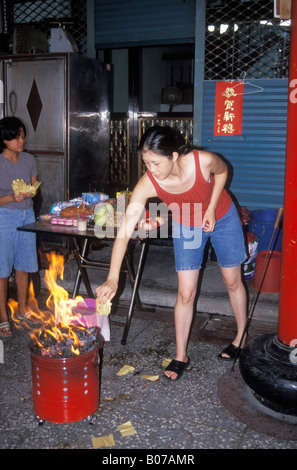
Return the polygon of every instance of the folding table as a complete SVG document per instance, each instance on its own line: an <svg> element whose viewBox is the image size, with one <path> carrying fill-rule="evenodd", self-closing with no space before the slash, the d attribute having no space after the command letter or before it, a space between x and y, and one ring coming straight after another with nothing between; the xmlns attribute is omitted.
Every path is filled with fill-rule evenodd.
<svg viewBox="0 0 297 470"><path fill-rule="evenodd" d="M87 269L100 269L109 270L109 263L98 261L88 259L90 244L91 240L99 240L94 231L94 227L87 227L87 231L78 231L76 227L54 224L48 222L39 221L17 228L21 231L48 234L72 238L75 246L74 253L77 266L77 272L72 295L74 299L79 293L79 286L82 279L85 286L89 297L94 298L95 297L90 284ZM143 307L140 300L138 292L142 271L144 267L149 244L154 238L153 234L145 232L143 238L132 236L126 251L121 271L128 274L132 289L131 297L129 302L129 306L125 323L115 322L110 322L124 327L121 343L125 346L129 330L135 305L136 303L138 310L155 311L151 308ZM134 247L139 244L141 245L140 254L135 273L133 258ZM105 237L99 239L104 240L114 241L116 236L116 228L114 231L108 230ZM155 233L157 237L157 229Z"/></svg>

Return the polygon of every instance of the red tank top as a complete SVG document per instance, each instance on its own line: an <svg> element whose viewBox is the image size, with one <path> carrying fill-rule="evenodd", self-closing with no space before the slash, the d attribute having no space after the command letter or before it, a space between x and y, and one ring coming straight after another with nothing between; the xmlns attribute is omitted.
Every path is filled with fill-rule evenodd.
<svg viewBox="0 0 297 470"><path fill-rule="evenodd" d="M147 174L154 186L158 196L169 208L172 212L172 216L176 221L185 225L196 226L200 226L206 210L209 205L215 181L212 174L208 183L203 176L201 171L198 151L194 149L193 152L195 161L196 175L194 185L186 192L179 194L173 194L166 191L160 187L158 183L149 170L147 170ZM224 189L219 199L216 211L216 218L217 220L224 216L230 208L232 201L230 196L225 189Z"/></svg>

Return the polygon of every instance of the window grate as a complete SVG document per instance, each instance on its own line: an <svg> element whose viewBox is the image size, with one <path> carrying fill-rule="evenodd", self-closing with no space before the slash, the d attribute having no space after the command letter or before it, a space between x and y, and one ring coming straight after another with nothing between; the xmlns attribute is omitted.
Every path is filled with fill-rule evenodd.
<svg viewBox="0 0 297 470"><path fill-rule="evenodd" d="M289 54L291 21L274 18L274 0L206 0L205 66L205 80L239 79L243 77L250 79L288 78ZM87 0L42 0L28 1L2 0L3 12L3 31L9 36L11 44L16 28L25 36L24 28L29 26L37 29L50 37L50 28L62 24L69 31L77 43L80 54L87 55ZM21 50L16 52L23 53L28 51ZM19 44L19 48L27 48Z"/></svg>
<svg viewBox="0 0 297 470"><path fill-rule="evenodd" d="M49 52L50 48L50 36L51 28L61 25L72 35L77 45L81 55L87 55L87 4L86 0L59 0L27 1L3 0L3 24L5 33L10 37L10 52L17 53L31 53L31 50L25 50L29 48L27 39L28 35L28 29L35 31L34 42L36 44L35 51L41 48L40 52ZM46 50L44 51L44 36L46 41ZM35 33L38 31L39 35Z"/></svg>
<svg viewBox="0 0 297 470"><path fill-rule="evenodd" d="M291 21L274 18L273 1L231 0L208 0L206 12L205 57L205 80L235 80L243 78L252 79L288 78L289 60L290 34Z"/></svg>

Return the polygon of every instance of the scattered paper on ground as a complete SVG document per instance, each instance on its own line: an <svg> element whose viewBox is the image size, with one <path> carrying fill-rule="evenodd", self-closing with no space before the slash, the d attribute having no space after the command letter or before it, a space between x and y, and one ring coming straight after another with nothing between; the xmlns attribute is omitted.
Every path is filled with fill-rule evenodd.
<svg viewBox="0 0 297 470"><path fill-rule="evenodd" d="M115 446L114 436L111 434L107 436L96 437L98 438L92 438L92 440L93 448L96 449L103 447L111 447Z"/></svg>
<svg viewBox="0 0 297 470"><path fill-rule="evenodd" d="M121 433L123 437L130 436L128 435L136 434L136 430L135 429L131 422L132 421L127 421L127 422L121 425L117 426Z"/></svg>
<svg viewBox="0 0 297 470"><path fill-rule="evenodd" d="M128 374L129 373L134 371L135 369L135 368L129 365L124 365L117 373L118 376L123 376Z"/></svg>
<svg viewBox="0 0 297 470"><path fill-rule="evenodd" d="M170 364L171 360L172 359L165 358L167 359L163 359L162 366L165 367L166 367Z"/></svg>
<svg viewBox="0 0 297 470"><path fill-rule="evenodd" d="M149 380L154 382L159 380L159 375L142 375L141 378L144 379Z"/></svg>
<svg viewBox="0 0 297 470"><path fill-rule="evenodd" d="M96 302L96 310L99 315L109 315L111 310L111 305L112 305L110 300L106 300L108 301L104 304L103 302L100 303L97 297Z"/></svg>

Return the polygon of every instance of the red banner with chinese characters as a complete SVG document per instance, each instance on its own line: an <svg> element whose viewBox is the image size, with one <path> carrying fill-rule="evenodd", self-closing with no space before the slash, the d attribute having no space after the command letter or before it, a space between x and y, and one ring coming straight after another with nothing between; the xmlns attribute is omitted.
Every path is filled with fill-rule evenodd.
<svg viewBox="0 0 297 470"><path fill-rule="evenodd" d="M244 86L244 82L234 81L227 81L221 82L222 81L216 83L216 98L215 109L214 132L214 136L230 135L241 135L242 129L242 102Z"/></svg>

